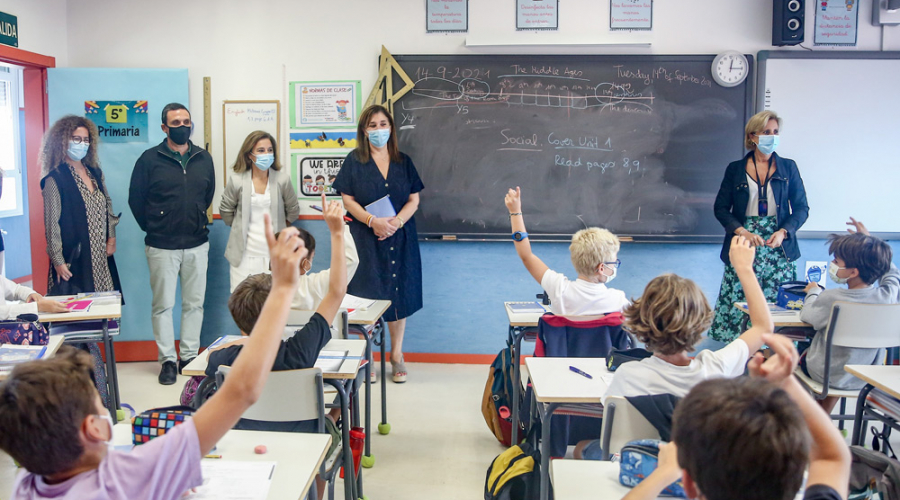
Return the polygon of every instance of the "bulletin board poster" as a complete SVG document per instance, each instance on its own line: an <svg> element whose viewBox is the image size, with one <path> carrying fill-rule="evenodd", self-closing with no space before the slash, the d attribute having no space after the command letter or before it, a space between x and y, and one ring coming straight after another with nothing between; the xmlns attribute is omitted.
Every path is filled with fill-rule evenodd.
<svg viewBox="0 0 900 500"><path fill-rule="evenodd" d="M426 0L426 33L447 33L451 32L464 33L468 32L468 0Z"/></svg>
<svg viewBox="0 0 900 500"><path fill-rule="evenodd" d="M293 131L289 134L291 150L332 149L352 149L357 147L357 133L355 129L337 130L339 129L331 129L319 131Z"/></svg>
<svg viewBox="0 0 900 500"><path fill-rule="evenodd" d="M610 0L610 30L652 30L652 0Z"/></svg>
<svg viewBox="0 0 900 500"><path fill-rule="evenodd" d="M299 196L313 199L320 198L323 192L329 197L337 197L341 195L333 189L332 185L340 170L346 155L306 155L296 153L292 155L292 176Z"/></svg>
<svg viewBox="0 0 900 500"><path fill-rule="evenodd" d="M818 0L816 7L814 45L843 46L857 46L858 10L859 0Z"/></svg>
<svg viewBox="0 0 900 500"><path fill-rule="evenodd" d="M559 4L558 0L516 0L516 29L520 31L535 30L557 30L558 26Z"/></svg>
<svg viewBox="0 0 900 500"><path fill-rule="evenodd" d="M290 120L291 128L317 127L340 127L355 126L357 121L361 98L359 92L360 81L334 81L330 82L290 82Z"/></svg>
<svg viewBox="0 0 900 500"><path fill-rule="evenodd" d="M84 102L84 109L85 117L93 122L97 127L100 141L108 143L148 142L149 131L148 127L148 100L126 101L110 101L90 100Z"/></svg>

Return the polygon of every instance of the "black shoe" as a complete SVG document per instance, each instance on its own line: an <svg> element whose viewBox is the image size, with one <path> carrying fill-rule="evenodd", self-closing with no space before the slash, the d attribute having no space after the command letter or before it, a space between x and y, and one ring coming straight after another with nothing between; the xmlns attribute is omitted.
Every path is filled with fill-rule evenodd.
<svg viewBox="0 0 900 500"><path fill-rule="evenodd" d="M195 357L193 357L186 360L179 360L178 363L178 374L182 374L183 369L195 359Z"/></svg>
<svg viewBox="0 0 900 500"><path fill-rule="evenodd" d="M176 382L177 376L177 369L175 361L165 361L162 365L159 375L158 380L161 385L172 385Z"/></svg>

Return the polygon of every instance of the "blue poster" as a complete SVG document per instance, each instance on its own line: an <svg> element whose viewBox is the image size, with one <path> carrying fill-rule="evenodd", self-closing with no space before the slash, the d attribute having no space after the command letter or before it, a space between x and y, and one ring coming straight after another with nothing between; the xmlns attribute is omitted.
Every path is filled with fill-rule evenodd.
<svg viewBox="0 0 900 500"><path fill-rule="evenodd" d="M97 125L101 142L119 143L124 142L148 142L148 119L147 115L148 101L143 100L139 101L84 101L84 108L85 116Z"/></svg>

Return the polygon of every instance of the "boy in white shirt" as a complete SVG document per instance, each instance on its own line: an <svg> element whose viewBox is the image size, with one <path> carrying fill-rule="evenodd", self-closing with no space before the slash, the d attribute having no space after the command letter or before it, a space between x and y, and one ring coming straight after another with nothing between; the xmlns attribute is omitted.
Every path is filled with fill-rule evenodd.
<svg viewBox="0 0 900 500"><path fill-rule="evenodd" d="M616 275L619 262L617 255L620 245L618 238L607 230L595 227L582 230L573 235L570 250L573 265L579 276L573 283L564 275L551 269L539 258L533 254L523 219L520 188L510 189L505 198L505 203L509 211L516 251L528 271L547 293L551 301L551 311L558 315L599 315L621 311L629 302L623 292L606 286Z"/></svg>
<svg viewBox="0 0 900 500"><path fill-rule="evenodd" d="M748 305L752 327L726 346L716 351L702 350L692 359L690 355L701 336L710 326L713 314L704 294L693 281L673 274L664 274L655 278L648 283L642 296L625 309L623 327L635 335L653 355L640 361L624 363L616 370L603 399L612 396L632 397L669 395L681 399L698 383L713 377L735 377L743 374L748 358L763 346L762 334L773 331L774 327L764 294L753 271L755 250L743 236L735 236L732 241L729 256L743 287ZM576 458L600 459L601 451L597 440L579 442L574 453Z"/></svg>
<svg viewBox="0 0 900 500"><path fill-rule="evenodd" d="M315 253L315 238L295 221L291 225L299 231L300 236L309 252L307 257L300 262L300 281L291 305L292 309L311 311L315 311L329 290L330 268L316 273L309 273ZM343 225L343 231L345 246L345 253L347 273L347 281L351 281L360 262L353 238L347 225Z"/></svg>

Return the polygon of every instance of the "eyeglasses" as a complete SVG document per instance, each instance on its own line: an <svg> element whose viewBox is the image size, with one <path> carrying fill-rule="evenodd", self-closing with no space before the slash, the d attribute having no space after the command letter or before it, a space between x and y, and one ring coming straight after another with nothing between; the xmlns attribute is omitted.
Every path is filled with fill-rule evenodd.
<svg viewBox="0 0 900 500"><path fill-rule="evenodd" d="M758 133L754 132L753 135L759 136L778 135L779 135L778 132L780 132L776 129L775 131L771 133L767 133L767 131L762 131Z"/></svg>
<svg viewBox="0 0 900 500"><path fill-rule="evenodd" d="M72 136L70 140L74 143L77 144L85 143L86 144L90 144L90 141L91 142L89 138L84 138L76 136Z"/></svg>
<svg viewBox="0 0 900 500"><path fill-rule="evenodd" d="M618 259L616 261L612 262L602 262L603 265L617 269L621 265L621 261L622 260Z"/></svg>

